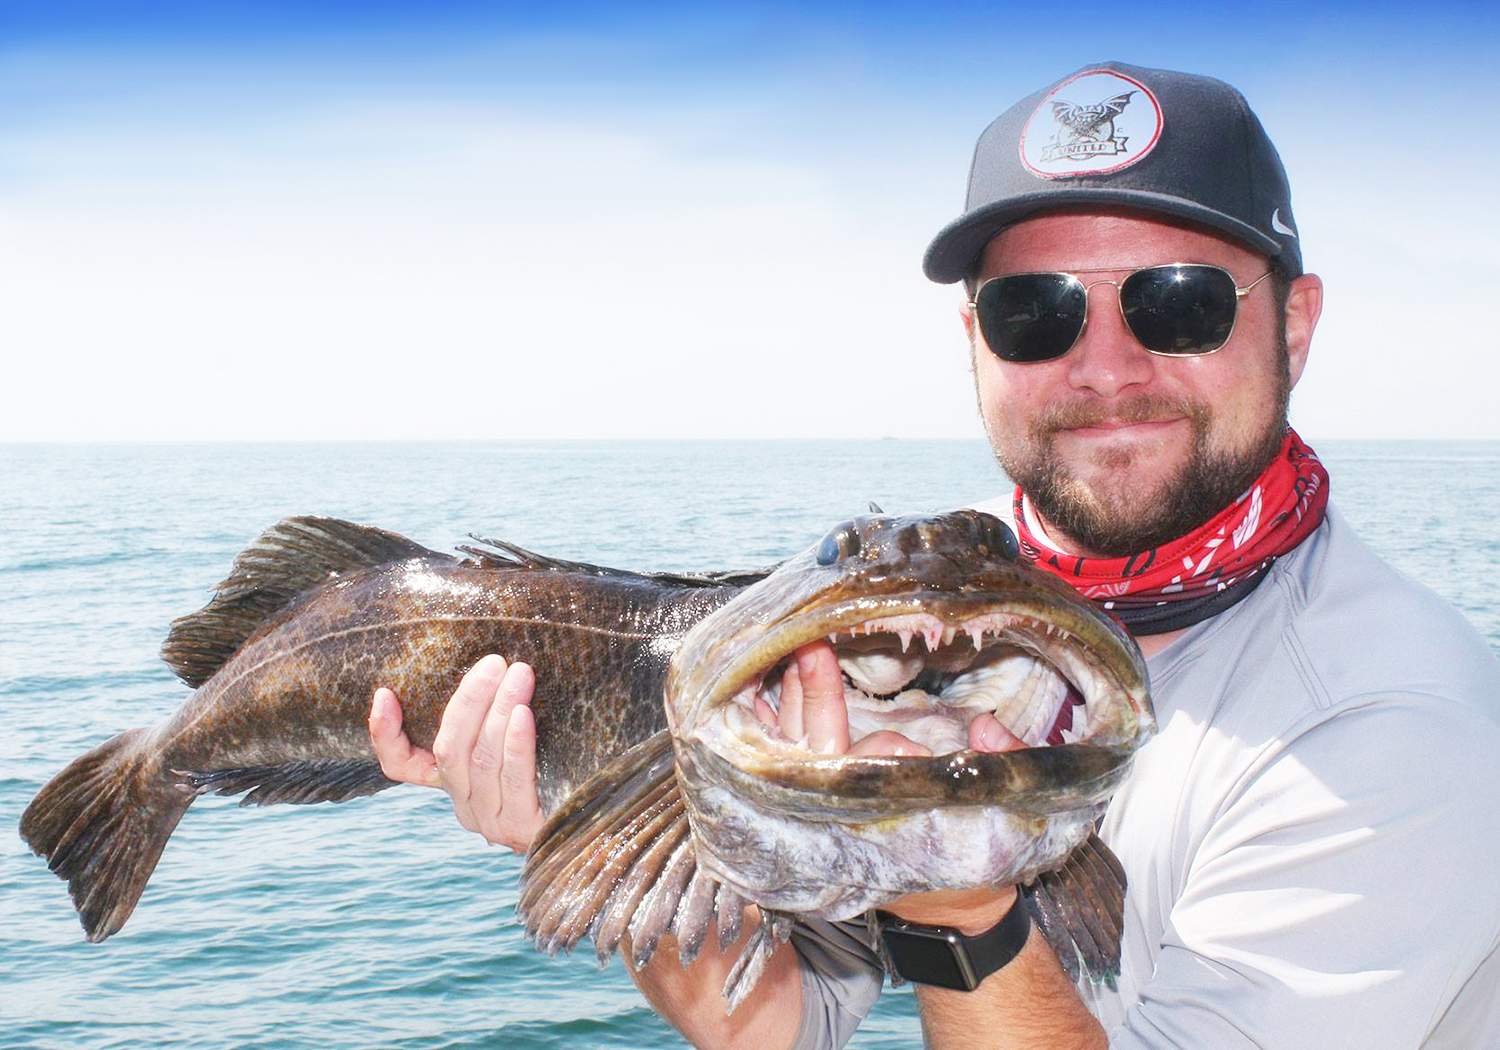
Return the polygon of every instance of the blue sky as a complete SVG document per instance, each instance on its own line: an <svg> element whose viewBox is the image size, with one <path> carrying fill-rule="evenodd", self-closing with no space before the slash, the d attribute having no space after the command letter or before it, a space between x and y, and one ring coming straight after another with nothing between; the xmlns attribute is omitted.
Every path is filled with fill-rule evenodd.
<svg viewBox="0 0 1500 1050"><path fill-rule="evenodd" d="M1500 341L1486 305L1500 285L1499 151L1485 115L1500 90L1500 17L1479 5L1136 5L559 5L549 13L510 4L0 4L0 341L10 362L0 394L0 440L978 435L953 289L929 285L918 268L927 239L958 212L974 136L1009 103L1084 64L1108 58L1214 74L1239 86L1271 132L1290 171L1307 264L1328 282L1328 305L1292 415L1306 437L1500 437L1491 391L1500 379Z"/></svg>

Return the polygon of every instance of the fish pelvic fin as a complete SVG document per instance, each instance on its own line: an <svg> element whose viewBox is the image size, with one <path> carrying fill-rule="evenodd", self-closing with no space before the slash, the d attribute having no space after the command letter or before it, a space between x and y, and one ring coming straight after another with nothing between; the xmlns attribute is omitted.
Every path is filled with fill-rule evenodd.
<svg viewBox="0 0 1500 1050"><path fill-rule="evenodd" d="M333 518L305 516L285 519L265 531L235 558L229 577L217 586L214 598L203 609L174 621L161 651L162 658L185 683L195 688L203 684L265 623L310 590L340 575L415 558L453 561L450 555L440 554L395 533Z"/></svg>
<svg viewBox="0 0 1500 1050"><path fill-rule="evenodd" d="M758 908L759 923L750 934L739 956L726 977L722 991L726 1004L726 1015L732 1014L758 982L769 959L778 946L789 939L794 923L793 916L784 913Z"/></svg>
<svg viewBox="0 0 1500 1050"><path fill-rule="evenodd" d="M1022 888L1026 904L1069 978L1076 983L1082 979L1112 987L1119 972L1126 876L1118 860L1098 836L1093 834L1069 856L1060 868L1043 874Z"/></svg>
<svg viewBox="0 0 1500 1050"><path fill-rule="evenodd" d="M301 804L344 801L373 794L398 783L384 776L377 762L366 760L310 760L274 766L241 767L207 772L173 771L194 794L232 795L249 792L240 802L240 806L265 805L284 803Z"/></svg>
<svg viewBox="0 0 1500 1050"><path fill-rule="evenodd" d="M46 859L51 870L66 882L88 940L97 943L116 933L130 916L172 832L194 797L157 773L146 761L142 738L151 731L134 728L79 757L47 783L24 811L19 832L32 850Z"/></svg>
<svg viewBox="0 0 1500 1050"><path fill-rule="evenodd" d="M617 951L623 951L634 969L648 963L665 935L675 936L683 966L695 958L716 922L721 936L729 930L738 938L746 901L722 887L697 865L695 844L676 779L671 738L665 729L611 761L572 792L538 833L523 868L517 914L531 940L541 951L571 951L582 937L590 937L601 965ZM752 966L748 960L735 987L748 991L765 962Z"/></svg>

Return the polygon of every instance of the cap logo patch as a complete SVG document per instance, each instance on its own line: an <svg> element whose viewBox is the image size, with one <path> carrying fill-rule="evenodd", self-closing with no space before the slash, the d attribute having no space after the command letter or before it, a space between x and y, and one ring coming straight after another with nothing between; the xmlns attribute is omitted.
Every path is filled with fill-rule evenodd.
<svg viewBox="0 0 1500 1050"><path fill-rule="evenodd" d="M1158 144L1163 124L1160 102L1146 86L1133 78L1108 70L1090 70L1076 75L1048 92L1029 119L1020 139L1020 156L1025 167L1043 179L1107 174L1123 169L1143 159Z"/></svg>

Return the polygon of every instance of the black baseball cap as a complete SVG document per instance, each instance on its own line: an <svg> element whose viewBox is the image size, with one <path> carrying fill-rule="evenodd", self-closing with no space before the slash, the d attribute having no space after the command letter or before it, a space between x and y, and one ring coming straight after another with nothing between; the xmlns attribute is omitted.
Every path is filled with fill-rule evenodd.
<svg viewBox="0 0 1500 1050"><path fill-rule="evenodd" d="M922 268L932 281L951 284L975 272L987 242L1009 225L1041 212L1093 205L1127 206L1157 212L1206 225L1269 257L1290 278L1302 273L1301 252L1291 207L1289 184L1279 155L1241 93L1224 82L1204 76L1107 62L1088 66L1031 95L1004 112L981 134L974 153L964 214L941 230L926 251Z"/></svg>

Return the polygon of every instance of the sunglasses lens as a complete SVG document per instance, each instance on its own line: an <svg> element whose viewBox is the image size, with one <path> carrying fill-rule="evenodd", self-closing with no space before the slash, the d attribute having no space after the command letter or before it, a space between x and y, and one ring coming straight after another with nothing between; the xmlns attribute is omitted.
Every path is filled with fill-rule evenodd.
<svg viewBox="0 0 1500 1050"><path fill-rule="evenodd" d="M1189 355L1207 353L1219 348L1227 341L1233 329L1237 307L1235 281L1228 272L1214 266L1190 264L1146 268L1133 273L1122 282L1120 290L1121 307L1126 321L1133 334L1146 349L1161 354Z"/></svg>
<svg viewBox="0 0 1500 1050"><path fill-rule="evenodd" d="M991 351L1002 360L1019 363L1038 362L1060 357L1072 347L1082 329L1086 310L1086 291L1077 279L1061 272L1011 275L993 279L983 285L976 296L975 309L981 331Z"/></svg>

